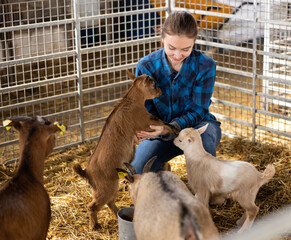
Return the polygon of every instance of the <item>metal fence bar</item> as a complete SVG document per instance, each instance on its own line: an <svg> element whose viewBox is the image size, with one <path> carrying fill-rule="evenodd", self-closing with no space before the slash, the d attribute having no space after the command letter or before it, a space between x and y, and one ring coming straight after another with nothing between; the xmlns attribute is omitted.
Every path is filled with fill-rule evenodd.
<svg viewBox="0 0 291 240"><path fill-rule="evenodd" d="M82 77L81 52L80 53L81 48L81 44L80 39L81 39L80 34L80 28L79 13L78 9L79 5L79 0L74 0L73 3L74 10L75 26L75 32L74 30L75 36L76 56L77 76L78 80L77 84L78 88L77 92L78 94L78 104L79 114L80 130L81 142L84 142L85 139L84 134L83 105L83 91L82 93L83 86Z"/></svg>
<svg viewBox="0 0 291 240"><path fill-rule="evenodd" d="M216 114L214 115L220 119L228 121L242 125L249 127L252 127L252 123L250 123L240 120L230 117L226 116L225 115L216 113Z"/></svg>
<svg viewBox="0 0 291 240"><path fill-rule="evenodd" d="M291 61L291 56L289 55L284 55L271 52L259 51L258 50L258 54L262 55L271 56L269 57L274 57L282 59Z"/></svg>
<svg viewBox="0 0 291 240"><path fill-rule="evenodd" d="M238 51L248 53L252 53L253 51L254 50L245 47L241 47L233 45L226 44L215 42L211 42L204 40L198 39L194 42L197 44L207 45L208 46L220 48L224 48L230 50Z"/></svg>
<svg viewBox="0 0 291 240"><path fill-rule="evenodd" d="M256 128L264 131L267 132L273 133L279 135L284 136L288 138L291 138L291 133L281 131L277 130L267 127L265 127L261 125L257 125Z"/></svg>
<svg viewBox="0 0 291 240"><path fill-rule="evenodd" d="M80 17L79 20L80 22L84 21L93 20L110 19L114 17L124 16L125 14L124 12L119 12L115 13L105 14L100 15L85 17ZM126 11L126 13L127 16L140 14L144 13L148 13L160 11L166 11L167 9L167 7L161 7L159 8L149 8L142 10Z"/></svg>
<svg viewBox="0 0 291 240"><path fill-rule="evenodd" d="M94 88L86 89L83 90L83 94L86 94L94 92L100 90L108 89L114 87L118 87L130 84L131 82L132 84L132 80L128 80L120 82L104 85L95 87Z"/></svg>
<svg viewBox="0 0 291 240"><path fill-rule="evenodd" d="M215 85L217 87L225 89L233 90L238 91L243 93L252 94L252 90L250 89L243 88L234 86L230 86L230 85L219 82L216 82Z"/></svg>
<svg viewBox="0 0 291 240"><path fill-rule="evenodd" d="M263 81L263 79L278 83L283 84L291 84L290 81L290 80L281 79L274 76L279 76L277 75L270 77L262 75L258 75L257 77L258 79L262 79ZM286 77L287 79L287 76Z"/></svg>
<svg viewBox="0 0 291 240"><path fill-rule="evenodd" d="M27 83L15 86L3 88L0 88L0 93L5 93L13 91L21 90L25 89L30 88L41 86L46 86L44 85L55 83L59 83L68 80L76 79L77 77L77 75L71 75L69 76L68 76L56 78L31 83Z"/></svg>
<svg viewBox="0 0 291 240"><path fill-rule="evenodd" d="M128 46L140 43L150 43L152 42L160 39L160 37L151 37L142 39L135 40L131 40L124 42L115 43L109 44L109 43L105 45L93 47L88 48L84 49L81 49L81 53L87 53L104 50L111 49L115 48Z"/></svg>
<svg viewBox="0 0 291 240"><path fill-rule="evenodd" d="M254 8L253 15L253 56L253 69L252 88L252 101L253 99L252 108L252 140L254 144L256 141L256 97L257 92L256 88L257 70L257 44L256 31L257 15L257 0L254 0L253 4Z"/></svg>
<svg viewBox="0 0 291 240"><path fill-rule="evenodd" d="M222 17L232 19L242 20L252 22L253 20L253 18L243 18L236 15L232 14L223 13L215 12L200 10L183 8L179 7L175 7L175 11L189 11L187 12L198 14L210 16Z"/></svg>
<svg viewBox="0 0 291 240"><path fill-rule="evenodd" d="M218 99L213 97L212 100L212 102L217 103L224 104L222 105L233 107L239 109L247 110L248 111L252 111L253 108L248 106L243 105L231 102L224 100Z"/></svg>
<svg viewBox="0 0 291 240"><path fill-rule="evenodd" d="M0 107L0 111L3 111L11 109L23 107L35 104L44 103L46 102L56 100L61 98L59 97L72 97L78 95L78 93L77 91L73 91L75 92L66 93L55 96L48 97L34 100L24 102L20 103L17 103Z"/></svg>
<svg viewBox="0 0 291 240"><path fill-rule="evenodd" d="M262 114L268 116L274 117L279 119L283 119L289 121L291 121L291 117L290 117L286 115L278 114L264 110L257 109L257 113L260 114Z"/></svg>
<svg viewBox="0 0 291 240"><path fill-rule="evenodd" d="M33 62L37 62L43 60L51 59L55 58L71 56L75 55L75 51L73 50L71 51L62 52L58 53L55 53L43 55L32 57L20 59L6 61L4 62L0 62L0 67L2 67L14 65L25 63Z"/></svg>
<svg viewBox="0 0 291 240"><path fill-rule="evenodd" d="M235 74L243 76L252 78L253 77L253 73L239 70L235 69L228 68L220 66L218 66L216 67L217 71L227 72L228 73Z"/></svg>
<svg viewBox="0 0 291 240"><path fill-rule="evenodd" d="M267 94L258 92L257 95L265 98L277 100L282 101L287 103L291 103L291 98L289 98L278 96L271 94Z"/></svg>
<svg viewBox="0 0 291 240"><path fill-rule="evenodd" d="M85 72L81 75L84 77L94 76L94 75L98 74L103 73L120 70L124 70L130 68L132 68L136 66L136 63L131 63L131 64L116 66L102 69L98 70L91 71Z"/></svg>
<svg viewBox="0 0 291 240"><path fill-rule="evenodd" d="M0 33L2 33L21 30L33 29L43 27L48 27L52 26L63 25L67 24L74 23L74 19L69 19L67 20L61 20L45 22L42 23L28 24L16 26L7 27L3 28L0 28Z"/></svg>

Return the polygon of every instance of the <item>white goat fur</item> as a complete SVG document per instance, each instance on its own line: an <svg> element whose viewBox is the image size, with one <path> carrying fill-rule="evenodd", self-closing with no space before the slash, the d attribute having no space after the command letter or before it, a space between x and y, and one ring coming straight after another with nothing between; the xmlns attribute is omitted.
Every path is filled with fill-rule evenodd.
<svg viewBox="0 0 291 240"><path fill-rule="evenodd" d="M204 203L207 207L208 206L210 195L213 204L222 204L227 197L237 201L245 211L244 215L237 222L238 225L242 225L239 231L240 232L251 226L258 212L258 208L255 204L255 199L258 191L261 186L269 181L273 176L275 172L275 167L269 163L263 173L258 172L254 166L247 162L222 160L214 157L205 151L202 144L201 135L206 129L208 124L198 129L188 128L182 130L174 141L174 144L184 151L186 159L186 165L188 176L188 182L197 199Z"/></svg>
<svg viewBox="0 0 291 240"><path fill-rule="evenodd" d="M195 240L197 235L201 239L209 240L219 239L219 235L216 227L214 224L208 209L194 197L183 182L174 173L166 171L161 171L157 173L149 172L141 175L139 174L134 175L134 179L129 188L130 195L135 205L134 220L134 229L138 240L183 240L181 239ZM198 231L194 226L193 228L193 217L198 226ZM188 216L185 217L185 211L187 212ZM192 222L191 223L189 219L192 218Z"/></svg>

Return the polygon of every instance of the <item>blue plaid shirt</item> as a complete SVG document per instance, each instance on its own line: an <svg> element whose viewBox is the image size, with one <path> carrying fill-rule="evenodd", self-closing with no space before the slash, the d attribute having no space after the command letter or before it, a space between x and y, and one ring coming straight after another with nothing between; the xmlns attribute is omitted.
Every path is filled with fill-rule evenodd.
<svg viewBox="0 0 291 240"><path fill-rule="evenodd" d="M202 121L206 120L215 122L220 125L220 123L209 111L209 107L211 103L211 97L213 93L216 71L216 64L213 59L201 53L200 51L192 50L191 54L185 60L179 72L177 72L171 68L166 58L166 54L163 48L151 53L140 60L136 68L136 76L146 74L154 78L157 86L162 90L162 95L159 97L152 100L146 100L145 106L150 113L158 117L164 121L182 129L189 127L194 127Z"/></svg>

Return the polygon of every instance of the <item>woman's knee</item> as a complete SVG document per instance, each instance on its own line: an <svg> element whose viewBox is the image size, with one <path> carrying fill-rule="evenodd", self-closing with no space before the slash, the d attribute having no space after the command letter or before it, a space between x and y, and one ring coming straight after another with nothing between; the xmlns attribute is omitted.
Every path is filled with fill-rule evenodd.
<svg viewBox="0 0 291 240"><path fill-rule="evenodd" d="M153 164L151 170L152 171L156 171L160 169L164 164L166 162L170 160L174 157L183 153L182 151L173 144L173 141L165 141L157 139L148 139L143 141L137 146L136 152L134 160L132 163L133 167L135 168L137 173L142 173L143 169L145 165L152 157L157 156L157 158Z"/></svg>
<svg viewBox="0 0 291 240"><path fill-rule="evenodd" d="M216 149L221 139L221 130L219 126L217 124L210 122L203 122L196 127L194 128L199 128L207 124L208 123L208 126L205 132L201 135L203 146L207 152L213 155L214 156L216 156Z"/></svg>

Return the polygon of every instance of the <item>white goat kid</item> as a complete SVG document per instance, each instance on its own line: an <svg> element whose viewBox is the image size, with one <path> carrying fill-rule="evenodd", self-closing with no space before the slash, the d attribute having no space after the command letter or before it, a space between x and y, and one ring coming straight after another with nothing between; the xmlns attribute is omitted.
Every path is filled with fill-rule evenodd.
<svg viewBox="0 0 291 240"><path fill-rule="evenodd" d="M261 186L269 181L273 176L275 172L275 167L269 163L263 173L258 172L254 166L247 162L241 161L235 161L221 160L206 152L202 145L201 134L207 129L208 124L198 129L190 128L183 129L174 141L174 144L184 151L186 159L186 165L188 176L188 182L196 197L208 207L210 197L213 197L210 202L213 204L222 204L227 197L237 201L245 211L244 215L237 222L238 225L242 225L239 231L240 233L252 225L255 218L258 212L258 208L255 204L255 199L258 191Z"/></svg>

